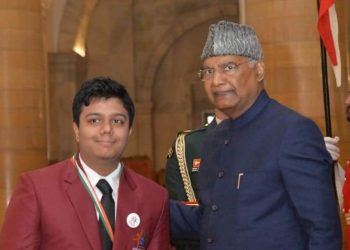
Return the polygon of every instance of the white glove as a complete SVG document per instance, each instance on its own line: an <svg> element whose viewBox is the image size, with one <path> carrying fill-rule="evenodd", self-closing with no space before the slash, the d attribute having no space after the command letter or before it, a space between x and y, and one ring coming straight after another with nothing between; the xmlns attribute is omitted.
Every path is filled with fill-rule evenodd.
<svg viewBox="0 0 350 250"><path fill-rule="evenodd" d="M339 158L340 154L340 150L338 145L339 141L339 137L337 136L333 137L335 138L329 137L324 137L325 145L327 150L331 156L333 160L333 161L337 161Z"/></svg>

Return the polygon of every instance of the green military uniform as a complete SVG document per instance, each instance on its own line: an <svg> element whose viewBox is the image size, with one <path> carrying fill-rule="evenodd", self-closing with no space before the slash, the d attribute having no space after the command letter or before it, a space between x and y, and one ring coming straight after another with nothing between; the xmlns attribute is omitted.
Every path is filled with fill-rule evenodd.
<svg viewBox="0 0 350 250"><path fill-rule="evenodd" d="M211 129L215 127L216 125L215 119L210 124L198 129L190 131L184 131L179 133L173 145L170 149L167 158L165 177L165 185L169 192L170 199L182 201L192 204L197 202L197 193L198 195L197 183L198 171L200 167L200 154L202 145L205 139L206 133ZM193 241L176 241L174 244L177 250L199 250L199 242Z"/></svg>

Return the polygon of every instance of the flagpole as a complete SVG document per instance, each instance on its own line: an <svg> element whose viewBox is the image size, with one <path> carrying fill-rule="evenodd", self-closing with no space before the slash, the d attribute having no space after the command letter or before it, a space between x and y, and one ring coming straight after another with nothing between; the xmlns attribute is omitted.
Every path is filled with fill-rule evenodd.
<svg viewBox="0 0 350 250"><path fill-rule="evenodd" d="M329 96L328 74L327 69L327 65L326 50L323 42L320 36L321 59L322 65L322 72L323 94L324 106L325 118L326 132L326 136L331 137L332 137L331 124L331 120ZM337 162L334 162L332 168L332 179L333 189L335 196L336 201L339 206L339 199L337 193L335 178L335 169L333 168L337 167ZM318 12L316 13L319 13L320 5L320 0L317 0L317 8Z"/></svg>
<svg viewBox="0 0 350 250"><path fill-rule="evenodd" d="M328 76L327 67L326 49L321 38L320 39L321 56L322 68L322 75L323 91L324 109L325 115L326 135L327 136L331 137L332 136L331 125L331 120L329 96ZM319 13L320 4L320 0L317 0L317 7Z"/></svg>

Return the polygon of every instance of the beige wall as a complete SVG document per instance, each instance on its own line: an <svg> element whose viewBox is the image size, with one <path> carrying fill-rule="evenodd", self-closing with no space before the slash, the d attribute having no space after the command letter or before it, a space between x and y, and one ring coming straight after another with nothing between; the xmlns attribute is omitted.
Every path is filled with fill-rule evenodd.
<svg viewBox="0 0 350 250"><path fill-rule="evenodd" d="M88 77L99 75L109 75L125 84L137 104L135 125L125 155L147 155L153 160L155 169L158 170L164 167L167 151L179 130L191 128L195 122L192 116L192 84L197 83L196 74L199 67L199 55L205 39L209 23L230 15L238 19L238 9L236 1L203 1L199 3L193 0L183 1L151 1L126 1L122 3L111 1L99 1L91 17L86 41Z"/></svg>
<svg viewBox="0 0 350 250"><path fill-rule="evenodd" d="M245 22L255 27L261 40L265 54L267 72L266 79L266 88L273 97L290 107L314 119L324 132L324 120L319 40L316 28L317 18L316 1L292 0L242 0L244 13L239 13L236 5L238 1L175 1L158 0L151 3L147 1L126 1L122 3L113 0L98 1L91 15L86 39L87 57L87 73L86 78L97 75L108 75L124 83L128 88L138 107L134 130L126 155L146 154L154 160L156 169L163 167L165 154L178 130L195 127L199 124L199 109L208 109L208 103L203 102L195 75L199 65L196 58L199 54L207 33L207 25L211 22L222 18L244 16ZM330 90L333 130L333 134L341 136L341 146L343 151L348 151L349 138L349 129L344 117L344 101L347 90L346 83L340 88L334 88L333 72L329 70ZM79 17L84 8L83 2L68 0L61 23L57 47L63 52L73 48L74 38L79 28ZM336 0L339 18L341 49L345 54L345 0ZM346 61L344 56L344 79L346 79ZM341 163L345 162L346 154L342 154ZM176 117L175 121L171 120L167 117ZM198 102L192 98L199 98Z"/></svg>
<svg viewBox="0 0 350 250"><path fill-rule="evenodd" d="M2 121L0 124L0 225L2 225L2 216L8 200L13 191L18 178L21 172L45 166L47 162L46 111L46 62L45 58L42 25L42 15L41 4L39 0L32 0L16 2L9 2L0 0L0 103L0 110Z"/></svg>

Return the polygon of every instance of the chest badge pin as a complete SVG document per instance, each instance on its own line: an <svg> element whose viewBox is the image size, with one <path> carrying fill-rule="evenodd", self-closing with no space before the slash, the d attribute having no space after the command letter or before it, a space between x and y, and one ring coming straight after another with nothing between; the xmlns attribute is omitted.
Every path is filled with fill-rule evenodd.
<svg viewBox="0 0 350 250"><path fill-rule="evenodd" d="M131 228L137 228L140 224L140 220L141 222L139 215L136 213L130 213L127 217L126 222L127 220L127 225Z"/></svg>

